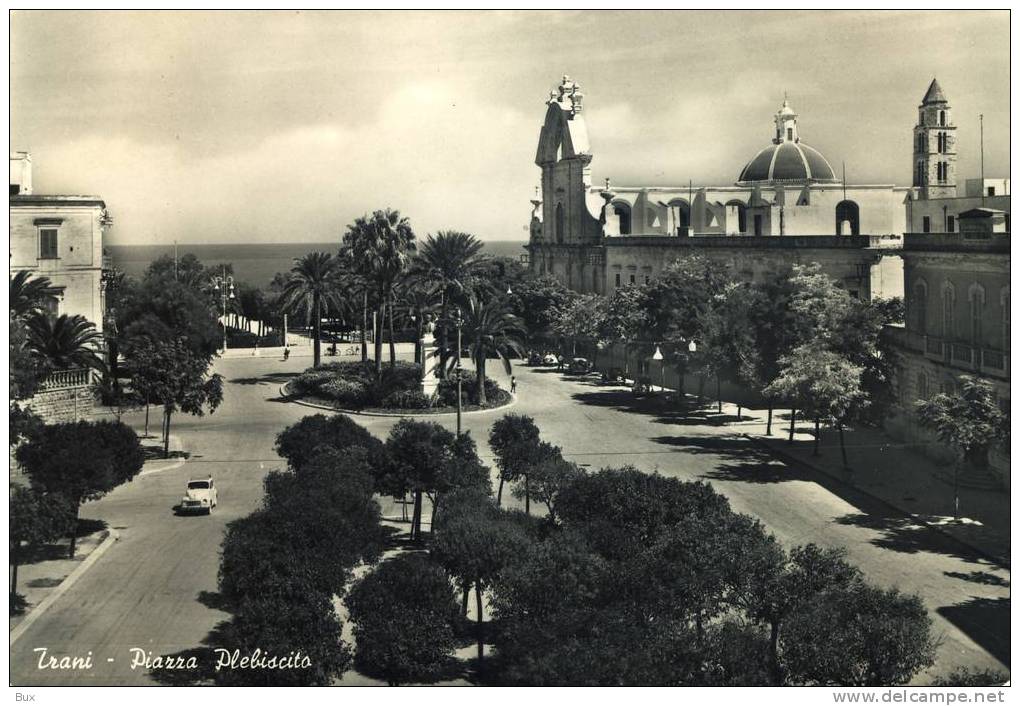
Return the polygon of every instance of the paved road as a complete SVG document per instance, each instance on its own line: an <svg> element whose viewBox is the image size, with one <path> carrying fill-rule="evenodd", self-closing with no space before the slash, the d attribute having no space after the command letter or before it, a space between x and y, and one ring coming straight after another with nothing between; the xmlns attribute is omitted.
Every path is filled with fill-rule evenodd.
<svg viewBox="0 0 1020 706"><path fill-rule="evenodd" d="M131 669L128 649L135 646L159 655L197 647L226 615L215 608L217 553L225 522L254 510L260 498L263 473L280 464L271 448L277 431L313 410L278 400L278 387L287 374L308 365L309 360L264 358L219 360L216 367L228 380L225 403L214 415L199 419L180 417L174 428L194 455L183 468L141 478L85 508L84 516L102 518L121 530L122 540L21 637L12 650L13 684L149 684L145 668ZM1009 572L987 564L929 530L914 528L850 490L771 461L736 435L737 429L627 410L631 399L621 388L603 387L587 381L570 380L555 371L517 369L519 399L515 410L535 416L546 439L562 447L567 455L594 468L627 464L679 478L707 480L728 496L735 510L756 515L787 545L809 542L847 547L851 559L876 583L919 593L929 607L942 640L936 673L962 665L1000 668L1009 661ZM221 489L221 505L211 517L177 518L170 511L187 477L213 472ZM35 647L47 647L54 655L94 653L92 671L67 673L37 670ZM486 456L488 428L502 411L465 415L465 423ZM363 417L358 420L382 437L396 421L392 419ZM452 416L439 419L453 429Z"/></svg>

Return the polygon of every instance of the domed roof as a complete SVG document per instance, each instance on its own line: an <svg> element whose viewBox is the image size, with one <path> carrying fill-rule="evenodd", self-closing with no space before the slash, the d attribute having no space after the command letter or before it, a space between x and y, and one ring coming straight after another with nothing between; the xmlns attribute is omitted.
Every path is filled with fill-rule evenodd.
<svg viewBox="0 0 1020 706"><path fill-rule="evenodd" d="M738 183L771 182L809 182L838 183L831 166L820 152L802 142L784 141L777 144L772 144L761 150L746 165L739 176Z"/></svg>

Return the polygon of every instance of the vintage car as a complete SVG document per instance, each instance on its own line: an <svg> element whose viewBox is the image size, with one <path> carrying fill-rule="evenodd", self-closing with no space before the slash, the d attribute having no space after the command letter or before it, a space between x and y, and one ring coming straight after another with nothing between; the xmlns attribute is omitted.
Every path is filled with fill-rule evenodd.
<svg viewBox="0 0 1020 706"><path fill-rule="evenodd" d="M568 372L572 374L577 374L584 375L590 373L593 367L591 362L585 358L575 357L570 362L568 368Z"/></svg>
<svg viewBox="0 0 1020 706"><path fill-rule="evenodd" d="M549 353L544 356L542 360L543 364L548 366L553 365L553 366L558 364L558 359L556 355L551 353Z"/></svg>
<svg viewBox="0 0 1020 706"><path fill-rule="evenodd" d="M624 383L626 380L626 373L621 367L611 367L602 373L602 382L607 383Z"/></svg>
<svg viewBox="0 0 1020 706"><path fill-rule="evenodd" d="M211 476L204 479L192 479L188 481L186 493L182 499L179 508L179 512L203 512L209 515L218 503L218 494L213 480Z"/></svg>

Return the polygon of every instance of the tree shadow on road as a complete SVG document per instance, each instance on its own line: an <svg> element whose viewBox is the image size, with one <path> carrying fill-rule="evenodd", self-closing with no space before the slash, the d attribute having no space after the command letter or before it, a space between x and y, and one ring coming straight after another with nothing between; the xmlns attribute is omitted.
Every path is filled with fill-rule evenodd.
<svg viewBox="0 0 1020 706"><path fill-rule="evenodd" d="M950 606L938 607L937 612L966 634L994 657L1008 667L1010 663L1010 598L986 598L974 597L968 601Z"/></svg>
<svg viewBox="0 0 1020 706"><path fill-rule="evenodd" d="M216 672L217 649L225 648L227 642L225 634L230 621L226 620L217 624L202 641L202 646L187 649L174 653L160 656L163 667L152 666L147 674L158 684L166 686L185 686L208 685L214 683ZM208 593L203 591L200 595Z"/></svg>
<svg viewBox="0 0 1020 706"><path fill-rule="evenodd" d="M269 373L259 376L235 378L228 380L229 383L243 385L276 384L281 384L301 374L300 372L277 372L275 373Z"/></svg>
<svg viewBox="0 0 1020 706"><path fill-rule="evenodd" d="M974 571L969 573L957 572L951 572L945 571L943 575L953 578L957 578L969 582L993 586L1009 588L1011 582L992 573L981 571Z"/></svg>

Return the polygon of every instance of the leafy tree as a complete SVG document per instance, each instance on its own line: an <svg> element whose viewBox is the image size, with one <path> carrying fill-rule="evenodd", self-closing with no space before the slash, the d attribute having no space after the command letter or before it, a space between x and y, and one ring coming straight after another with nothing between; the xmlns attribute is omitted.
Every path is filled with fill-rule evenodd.
<svg viewBox="0 0 1020 706"><path fill-rule="evenodd" d="M864 393L861 387L862 368L854 365L837 353L826 349L818 349L816 345L806 344L797 348L781 360L783 366L778 377L764 390L769 397L792 400L806 414L815 421L814 455L818 455L821 421L836 425L840 432L841 449L844 467L847 462L843 431L843 426L853 407L861 403ZM794 420L791 416L791 439L793 432Z"/></svg>
<svg viewBox="0 0 1020 706"><path fill-rule="evenodd" d="M391 306L395 285L406 270L415 252L415 236L408 219L395 210L386 209L374 211L371 217L365 216L357 218L354 223L348 226L343 238L343 247L349 256L352 267L363 274L375 291L378 316L378 329L375 342L375 358L376 374L381 376L382 354L382 337L379 333L384 325L387 308L392 312ZM391 321L390 352L391 365L395 363L395 351L393 346Z"/></svg>
<svg viewBox="0 0 1020 706"><path fill-rule="evenodd" d="M269 319L265 293L258 287L246 284L240 284L237 299L240 313L250 321L254 321L258 323L257 336L262 338L264 325Z"/></svg>
<svg viewBox="0 0 1020 706"><path fill-rule="evenodd" d="M416 331L415 344L415 362L423 366L425 362L423 358L422 343L425 326L428 321L434 321L439 311L439 290L430 284L408 278L402 287L400 305Z"/></svg>
<svg viewBox="0 0 1020 706"><path fill-rule="evenodd" d="M12 402L9 408L9 447L15 447L35 431L45 424L43 420L28 407Z"/></svg>
<svg viewBox="0 0 1020 706"><path fill-rule="evenodd" d="M283 430L277 435L275 449L278 454L287 460L289 466L300 474L305 465L319 456L323 448L340 452L346 452L356 447L362 447L368 451L370 457L378 457L383 450L381 441L346 415L330 415L317 414L307 416Z"/></svg>
<svg viewBox="0 0 1020 706"><path fill-rule="evenodd" d="M284 310L293 313L304 310L311 319L313 330L313 366L318 368L321 358L321 321L325 313L331 309L340 309L340 295L339 262L329 253L313 252L296 261L284 288L281 299L281 304Z"/></svg>
<svg viewBox="0 0 1020 706"><path fill-rule="evenodd" d="M728 283L722 292L712 299L703 324L703 343L701 347L703 366L717 378L718 411L722 413L722 402L719 382L723 379L755 388L758 381L755 372L756 344L752 322L754 308L752 288L745 283Z"/></svg>
<svg viewBox="0 0 1020 706"><path fill-rule="evenodd" d="M72 531L72 519L75 515L75 509L63 494L49 494L11 483L9 487L9 557L11 569L10 592L12 597L16 594L18 569L26 557L27 553Z"/></svg>
<svg viewBox="0 0 1020 706"><path fill-rule="evenodd" d="M954 670L945 675L937 677L932 682L931 686L1003 686L1011 679L1006 673L993 669L973 669L962 667Z"/></svg>
<svg viewBox="0 0 1020 706"><path fill-rule="evenodd" d="M852 586L862 582L860 572L845 560L845 549L824 549L812 544L796 547L787 554L775 542L773 537L762 537L759 541L747 543L740 570L729 573L732 602L743 610L750 618L767 626L769 633L766 665L773 685L782 685L786 679L786 672L781 657L783 630L789 620L800 610L811 603L818 595L831 588Z"/></svg>
<svg viewBox="0 0 1020 706"><path fill-rule="evenodd" d="M205 289L211 276L220 274L221 270L218 266L214 272L204 266L197 256L192 253L185 253L178 257L168 253L160 256L149 265L144 274L144 279L152 281L174 281L189 287L196 291L201 291ZM233 274L233 267L228 265L226 274Z"/></svg>
<svg viewBox="0 0 1020 706"><path fill-rule="evenodd" d="M917 596L903 595L896 589L880 589L859 582L846 586L834 586L800 606L787 623L782 640L782 652L789 682L828 686L888 686L905 684L918 672L934 664L936 645L931 633L932 622L921 600Z"/></svg>
<svg viewBox="0 0 1020 706"><path fill-rule="evenodd" d="M528 344L532 345L551 334L554 325L569 302L577 296L557 279L549 274L544 276L526 278L516 286L508 297L511 310L522 322Z"/></svg>
<svg viewBox="0 0 1020 706"><path fill-rule="evenodd" d="M448 321L450 304L465 301L480 283L480 276L487 262L483 255L484 244L472 235L456 231L440 231L433 235L427 235L411 264L409 275L420 284L437 288L440 296L440 347L442 351L448 350L450 345ZM446 372L441 368L440 373Z"/></svg>
<svg viewBox="0 0 1020 706"><path fill-rule="evenodd" d="M570 473L565 469L559 469L552 465L562 458L560 448L543 441L536 447L528 449L521 465L517 483L514 487L512 492L514 496L525 500L525 513L530 516L530 507L532 480L540 468L544 468L545 472L543 490L555 492L552 485L556 482L552 477L559 471Z"/></svg>
<svg viewBox="0 0 1020 706"><path fill-rule="evenodd" d="M354 585L345 600L354 628L355 664L363 673L384 678L390 686L439 679L452 660L454 645L453 625L457 615L457 608L449 578L443 569L421 554L402 554L385 561Z"/></svg>
<svg viewBox="0 0 1020 706"><path fill-rule="evenodd" d="M387 487L410 491L415 499L411 531L411 540L421 541L422 500L425 493L436 492L446 472L447 467L453 460L455 437L453 433L436 423L402 419L392 429L386 441L387 457L389 468L388 477L384 482Z"/></svg>
<svg viewBox="0 0 1020 706"><path fill-rule="evenodd" d="M135 387L144 393L147 399L163 405L163 436L164 456L169 458L169 442L172 414L178 410L190 415L203 416L206 406L212 414L223 400L222 378L219 374L207 375L209 359L194 352L182 339L154 343L148 340L137 341L131 348L128 360Z"/></svg>
<svg viewBox="0 0 1020 706"><path fill-rule="evenodd" d="M214 304L205 293L180 281L162 278L147 278L124 294L122 305L116 310L116 326L124 355L130 357L135 342L148 341L154 344L169 340L183 340L194 354L209 359L218 352L222 338L217 310L218 302Z"/></svg>
<svg viewBox="0 0 1020 706"><path fill-rule="evenodd" d="M553 447L554 453L540 454L541 458L533 465L529 469L525 477L527 482L527 497L533 498L546 506L550 520L555 523L558 517L556 508L560 492L584 475L584 470L577 465L563 458L560 451L557 447Z"/></svg>
<svg viewBox="0 0 1020 706"><path fill-rule="evenodd" d="M445 502L443 511L437 518L430 550L432 556L455 578L462 589L461 614L466 616L470 592L474 585L476 600L478 654L480 660L484 654L482 593L492 585L513 556L530 540L525 529L513 519L512 514L501 510L493 503L490 495L479 488L465 488L452 493Z"/></svg>
<svg viewBox="0 0 1020 706"><path fill-rule="evenodd" d="M145 460L136 433L120 422L105 421L91 422L78 422L47 425L34 430L26 442L17 449L16 458L29 476L33 488L42 492L64 495L74 506L69 556L73 558L76 544L76 532L79 509L83 502L100 498L118 486L134 478L140 471Z"/></svg>
<svg viewBox="0 0 1020 706"><path fill-rule="evenodd" d="M797 320L791 308L791 304L794 288L790 271L784 270L773 274L762 282L751 284L751 295L748 300L751 308L749 315L752 336L757 348L754 364L754 378L757 383L755 388L763 394L768 404L766 434L771 435L775 400L764 393L764 387L779 376L782 365L780 361L807 336L797 329Z"/></svg>
<svg viewBox="0 0 1020 706"><path fill-rule="evenodd" d="M37 313L28 318L28 345L33 354L39 361L40 367L47 370L64 370L78 368L90 368L103 372L106 368L105 363L97 352L102 347L102 334L95 330L95 325L80 315L54 317Z"/></svg>
<svg viewBox="0 0 1020 706"><path fill-rule="evenodd" d="M533 465L540 442L539 429L531 416L509 413L497 420L490 429L489 444L495 455L500 478L497 496L497 506L501 505L501 499L504 482L513 482L521 478L529 466Z"/></svg>
<svg viewBox="0 0 1020 706"><path fill-rule="evenodd" d="M578 339L585 341L592 341L597 340L604 313L604 297L596 294L588 294L578 296L569 302L560 313L553 325L553 329L555 333L571 341L571 354L576 356L576 343Z"/></svg>
<svg viewBox="0 0 1020 706"><path fill-rule="evenodd" d="M980 468L987 466L989 450L995 442L1008 438L1009 430L1008 417L997 405L993 386L987 381L968 375L959 375L960 391L955 394L940 393L927 400L916 401L917 416L921 425L936 432L938 440L953 448L957 455L953 476L958 476L960 463L966 461ZM957 483L954 482L954 515L959 517L959 497Z"/></svg>
<svg viewBox="0 0 1020 706"><path fill-rule="evenodd" d="M216 684L234 686L330 686L347 670L351 662L350 648L341 638L342 625L335 612L330 596L311 589L296 577L290 579L291 588L284 599L256 596L239 606L234 617L224 628L223 647L238 651L242 655L252 655L259 649L262 654L285 658L292 654L307 658L307 662L296 660L283 668L257 665L251 668L225 668L215 673Z"/></svg>

